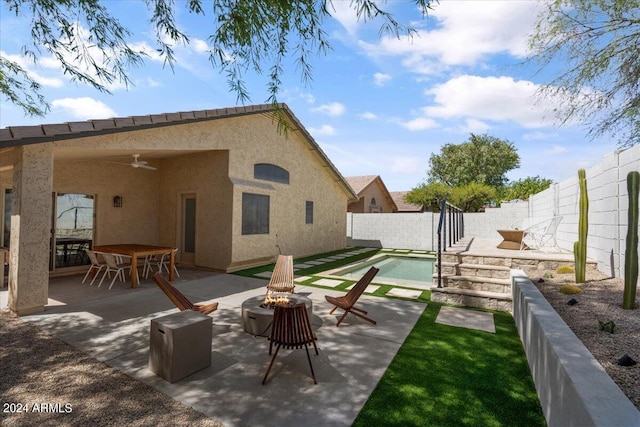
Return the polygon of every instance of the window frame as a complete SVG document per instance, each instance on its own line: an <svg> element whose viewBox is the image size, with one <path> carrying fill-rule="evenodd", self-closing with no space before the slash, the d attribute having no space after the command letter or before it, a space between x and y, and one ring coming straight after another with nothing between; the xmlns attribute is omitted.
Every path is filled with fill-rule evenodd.
<svg viewBox="0 0 640 427"><path fill-rule="evenodd" d="M265 235L270 233L270 196L268 195L244 192L242 194L242 212L241 235ZM261 215L265 215L266 212L266 217L261 217ZM252 206L248 205L250 204L255 204ZM253 215L250 217L247 215Z"/></svg>
<svg viewBox="0 0 640 427"><path fill-rule="evenodd" d="M255 163L254 166L254 179L258 179L263 180L289 185L290 183L290 175L289 171L277 165L269 163Z"/></svg>
<svg viewBox="0 0 640 427"><path fill-rule="evenodd" d="M314 202L312 201L306 201L305 204L305 224L313 224L314 216Z"/></svg>

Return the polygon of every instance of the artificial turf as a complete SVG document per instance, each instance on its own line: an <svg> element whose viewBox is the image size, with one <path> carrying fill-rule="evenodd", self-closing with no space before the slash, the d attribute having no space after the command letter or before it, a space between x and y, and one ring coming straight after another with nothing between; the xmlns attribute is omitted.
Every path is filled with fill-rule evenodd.
<svg viewBox="0 0 640 427"><path fill-rule="evenodd" d="M494 312L496 334L435 323L441 304L430 302L357 417L353 426L545 426L546 424L534 386L527 361L512 317L508 313Z"/></svg>

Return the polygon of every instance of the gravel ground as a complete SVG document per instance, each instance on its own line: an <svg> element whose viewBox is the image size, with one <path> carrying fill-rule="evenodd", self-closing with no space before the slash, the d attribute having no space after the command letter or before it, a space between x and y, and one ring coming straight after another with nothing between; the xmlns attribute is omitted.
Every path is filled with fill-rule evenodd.
<svg viewBox="0 0 640 427"><path fill-rule="evenodd" d="M199 412L132 378L109 366L90 357L60 340L47 334L35 326L6 311L0 311L0 393L1 399L0 426L126 426L130 427L163 425L182 426L223 426Z"/></svg>
<svg viewBox="0 0 640 427"><path fill-rule="evenodd" d="M558 288L564 284L575 284L574 274L553 274L553 278L543 278L544 282L539 282L540 278L532 278L545 297L577 336L636 407L640 410L640 311L638 307L640 300L640 288L636 297L636 310L622 310L624 280L620 278L608 278L601 272L590 272L586 283L581 285L582 293L574 295L567 295L559 292ZM607 322L612 321L616 324L614 333L599 331L598 321ZM618 360L626 354L636 361L637 365L626 367L618 365ZM579 302L575 306L566 303L573 297Z"/></svg>

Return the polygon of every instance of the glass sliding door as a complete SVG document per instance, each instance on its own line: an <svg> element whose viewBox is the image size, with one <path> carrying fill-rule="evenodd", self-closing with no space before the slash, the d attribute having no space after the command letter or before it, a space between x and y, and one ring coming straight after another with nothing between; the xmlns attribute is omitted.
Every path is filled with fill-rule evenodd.
<svg viewBox="0 0 640 427"><path fill-rule="evenodd" d="M90 261L87 256L85 250L92 249L94 228L94 195L68 193L56 193L54 197L53 222L52 227L55 231L52 236L51 255L51 270L88 265Z"/></svg>

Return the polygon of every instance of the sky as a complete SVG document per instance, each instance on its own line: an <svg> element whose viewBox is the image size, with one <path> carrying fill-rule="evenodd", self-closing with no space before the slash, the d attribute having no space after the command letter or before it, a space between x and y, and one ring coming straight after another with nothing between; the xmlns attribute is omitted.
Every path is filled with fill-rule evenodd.
<svg viewBox="0 0 640 427"><path fill-rule="evenodd" d="M553 70L538 71L534 64L524 62L529 55L527 41L541 5L536 1L443 0L424 18L411 0L396 0L382 4L400 23L412 25L418 32L411 38L379 35L379 22L362 23L357 20L348 0L333 0L332 16L323 24L332 48L327 54L312 57L313 79L308 85L303 82L292 58L286 66L278 101L286 103L335 165L343 176L379 175L390 191L411 190L427 178L430 155L439 154L444 143L459 144L468 141L470 134L486 134L512 142L520 157L520 167L506 174L511 181L537 176L559 182L577 174L577 168L587 168L600 162L605 154L617 150L616 141L590 139L584 126L575 123L558 126L552 111L560 105L552 100L535 97L539 87L551 80ZM35 67L20 56L21 48L30 39L31 21L8 12L5 1L0 7L0 50L3 55L24 65L39 84L52 110L44 117L31 117L2 98L0 106L0 127L31 125L239 106L236 95L229 90L226 77L208 61L206 19L191 16L178 0L177 22L191 38L188 46L175 46L177 61L173 71L152 54L143 65L130 70L131 86L115 83L109 86L111 94L102 93L86 85L70 81L51 57L43 56ZM144 1L138 0L111 0L102 3L133 33L129 39L133 46L152 52L156 41ZM267 101L268 68L263 75L247 72L245 80L252 99L244 104L260 104ZM562 60L552 65L561 70Z"/></svg>

